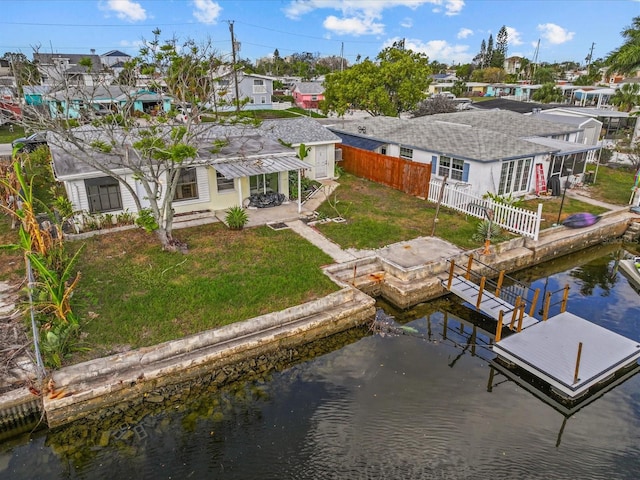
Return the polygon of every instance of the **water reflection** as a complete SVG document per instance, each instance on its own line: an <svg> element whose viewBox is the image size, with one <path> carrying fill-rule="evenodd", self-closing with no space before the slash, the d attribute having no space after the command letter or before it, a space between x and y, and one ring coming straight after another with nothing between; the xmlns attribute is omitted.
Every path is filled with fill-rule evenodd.
<svg viewBox="0 0 640 480"><path fill-rule="evenodd" d="M310 359L221 390L194 385L191 392L149 410L125 409L108 420L40 433L4 445L0 457L1 478L76 479L179 478L262 479L501 478L556 479L595 478L637 479L640 467L640 376L635 376L569 418L503 375L494 375L490 381L492 325L449 296L399 313L380 303L391 317L388 330L365 336ZM560 262L524 271L516 276L534 288L571 286L568 310L640 342L640 298L618 274L611 280L615 249L605 249L580 253L571 263ZM597 265L582 262L590 257Z"/></svg>

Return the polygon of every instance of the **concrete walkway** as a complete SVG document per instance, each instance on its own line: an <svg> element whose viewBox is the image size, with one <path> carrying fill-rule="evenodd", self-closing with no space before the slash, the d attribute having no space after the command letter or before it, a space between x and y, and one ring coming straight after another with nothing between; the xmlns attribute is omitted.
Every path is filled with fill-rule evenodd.
<svg viewBox="0 0 640 480"><path fill-rule="evenodd" d="M286 223L292 230L305 239L322 250L327 254L333 258L336 262L341 263L350 261L356 259L357 257L341 249L341 247L321 234L317 229L311 227L300 220L295 220Z"/></svg>

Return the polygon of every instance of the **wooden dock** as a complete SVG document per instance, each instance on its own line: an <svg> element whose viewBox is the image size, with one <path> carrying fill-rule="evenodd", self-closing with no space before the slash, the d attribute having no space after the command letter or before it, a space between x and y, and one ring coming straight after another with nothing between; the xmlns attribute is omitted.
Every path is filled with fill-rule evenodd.
<svg viewBox="0 0 640 480"><path fill-rule="evenodd" d="M518 296L515 306L499 296L504 272L500 273L500 280L494 292L488 291L486 277L480 277L478 284L471 280L472 256L470 261L463 273L455 274L456 266L452 263L448 280L443 283L447 289L487 316L496 320L497 324L493 351L504 364L516 366L542 380L563 398L576 399L608 383L621 372L635 367L640 356L640 343L606 329L565 310L569 287L564 291L560 314L548 318L550 295L543 299L543 321L533 317L538 293L533 296L535 300L529 303L529 314L523 313L528 301ZM501 334L502 328L507 327L518 332L503 339Z"/></svg>

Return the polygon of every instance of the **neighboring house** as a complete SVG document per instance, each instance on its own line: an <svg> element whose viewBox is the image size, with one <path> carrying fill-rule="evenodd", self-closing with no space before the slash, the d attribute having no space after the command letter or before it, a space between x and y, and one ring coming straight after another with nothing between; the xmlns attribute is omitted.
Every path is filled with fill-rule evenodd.
<svg viewBox="0 0 640 480"><path fill-rule="evenodd" d="M130 108L136 111L153 115L163 112L168 112L171 108L172 100L169 96L143 89L132 89L126 86L112 85L113 86L77 87L51 93L44 96L41 102L49 107L52 118L80 118L83 109L92 108L103 113L124 108Z"/></svg>
<svg viewBox="0 0 640 480"><path fill-rule="evenodd" d="M74 85L80 85L91 86L103 83L111 76L103 68L100 56L94 53L88 54L59 54L33 53L33 61L36 65L41 75L41 85L57 85L62 83ZM91 63L91 67L80 64L89 59Z"/></svg>
<svg viewBox="0 0 640 480"><path fill-rule="evenodd" d="M292 90L292 95L297 106L304 109L318 109L320 101L324 100L324 88L320 82L297 82Z"/></svg>
<svg viewBox="0 0 640 480"><path fill-rule="evenodd" d="M12 73L11 64L8 60L2 59L0 59L0 77L12 76Z"/></svg>
<svg viewBox="0 0 640 480"><path fill-rule="evenodd" d="M198 159L183 169L177 195L173 205L176 213L223 210L238 205L246 205L248 197L253 194L275 192L289 196L289 172L305 173L312 178L322 178L323 155L332 156L327 162L327 170L331 165L331 177L333 173L335 144L341 140L312 119L301 118L265 121L260 127L238 126L200 126ZM69 145L64 146L57 139L51 138L49 142L55 178L64 183L68 197L76 211L117 214L126 211L136 213L135 203L127 187L100 171L78 160ZM142 199L145 195L141 185L127 170L121 169L117 172L124 175L128 184ZM310 156L302 160L296 157L297 150L291 147L299 142L311 147ZM108 154L97 154L101 162L107 166L114 164ZM226 143L222 148L212 149L214 142L222 139ZM92 135L100 135L99 130L87 126ZM132 149L128 155L135 159L135 153Z"/></svg>
<svg viewBox="0 0 640 480"><path fill-rule="evenodd" d="M600 137L607 139L614 139L622 135L631 135L632 139L640 136L640 125L637 121L637 116L631 115L627 112L621 112L614 110L598 108L585 108L577 107L563 106L545 110L545 114L572 116L593 118L602 123L602 131Z"/></svg>
<svg viewBox="0 0 640 480"><path fill-rule="evenodd" d="M131 56L121 51L117 50L112 50L100 55L100 59L103 66L109 68L113 68L117 64L123 64L131 60L132 58Z"/></svg>
<svg viewBox="0 0 640 480"><path fill-rule="evenodd" d="M583 172L587 161L592 160L598 147L576 143L583 131L576 126L550 122L512 112L497 110L482 111L477 110L448 114L441 114L410 119L383 117L368 118L330 129L342 138L343 144L413 161L430 164L434 178L446 178L460 186L470 185L473 192L483 194L487 192L520 196L535 191L537 174L547 183L552 176L567 178L569 168L575 175Z"/></svg>
<svg viewBox="0 0 640 480"><path fill-rule="evenodd" d="M581 131L576 140L577 143L582 143L588 145L597 145L603 128L603 123L595 118L578 116L555 114L547 114L546 111L535 110L530 113L530 115L534 115L539 119L551 122L572 125Z"/></svg>
<svg viewBox="0 0 640 480"><path fill-rule="evenodd" d="M507 74L519 74L521 70L523 58L518 56L512 56L505 59L503 68Z"/></svg>
<svg viewBox="0 0 640 480"><path fill-rule="evenodd" d="M237 72L238 94L241 101L248 100L247 104L243 106L243 110L272 109L273 82L273 78L268 76L245 73L241 71ZM236 92L235 87L236 76L232 72L226 71L217 73L216 101L219 110L226 111L235 109Z"/></svg>

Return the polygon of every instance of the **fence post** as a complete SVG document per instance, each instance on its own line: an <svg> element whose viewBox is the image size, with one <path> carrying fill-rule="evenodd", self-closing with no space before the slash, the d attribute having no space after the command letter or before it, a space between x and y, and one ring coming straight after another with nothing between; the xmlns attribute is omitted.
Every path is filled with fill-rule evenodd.
<svg viewBox="0 0 640 480"><path fill-rule="evenodd" d="M540 226L542 218L542 210L543 204L539 202L538 207L537 214L534 227L534 238L533 236L534 241L538 241L540 229Z"/></svg>

